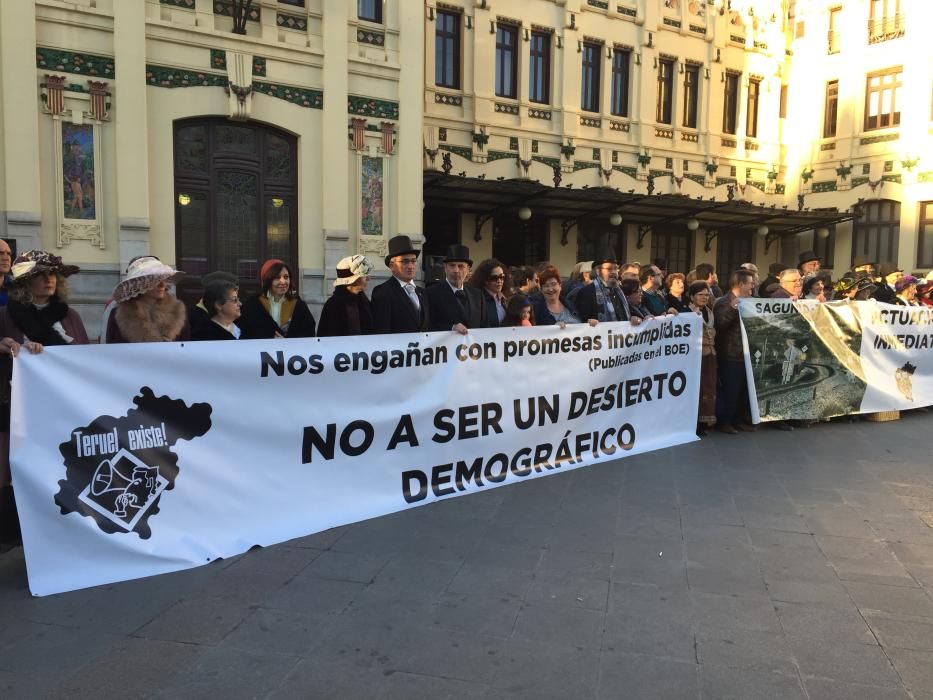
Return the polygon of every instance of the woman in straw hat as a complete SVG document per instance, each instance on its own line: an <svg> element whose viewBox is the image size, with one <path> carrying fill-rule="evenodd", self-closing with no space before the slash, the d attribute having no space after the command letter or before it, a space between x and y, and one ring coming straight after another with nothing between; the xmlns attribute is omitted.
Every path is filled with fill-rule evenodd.
<svg viewBox="0 0 933 700"><path fill-rule="evenodd" d="M336 267L337 277L334 281L334 292L323 306L318 326L318 337L333 336L364 335L373 333L374 321L370 303L365 293L369 280L369 274L372 266L363 255L354 255L340 260Z"/></svg>
<svg viewBox="0 0 933 700"><path fill-rule="evenodd" d="M280 259L270 259L263 263L260 272L261 287L259 293L251 297L244 302L238 324L242 331L240 339L268 339L286 337L315 337L316 322L306 303L299 297L295 284L296 280L289 266Z"/></svg>
<svg viewBox="0 0 933 700"><path fill-rule="evenodd" d="M186 341L190 339L190 328L184 303L177 299L169 290L168 285L176 281L184 274L163 263L152 255L133 260L128 267L126 277L115 287L113 295L116 306L108 321L106 336L106 343L120 343Z"/></svg>

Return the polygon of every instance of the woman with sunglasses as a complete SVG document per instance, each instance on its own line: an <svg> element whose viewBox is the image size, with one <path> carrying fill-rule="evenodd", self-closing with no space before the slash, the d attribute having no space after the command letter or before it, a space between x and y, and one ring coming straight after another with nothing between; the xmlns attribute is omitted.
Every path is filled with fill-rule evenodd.
<svg viewBox="0 0 933 700"><path fill-rule="evenodd" d="M487 327L498 327L504 324L508 299L504 292L506 276L506 266L495 258L484 260L477 265L469 279L467 285L480 289L483 293L483 297L486 307Z"/></svg>
<svg viewBox="0 0 933 700"><path fill-rule="evenodd" d="M203 305L210 315L209 320L198 324L192 332L192 340L197 341L222 340L237 340L240 335L240 330L235 323L240 316L241 310L241 304L238 294L238 286L228 281L217 281L209 284L205 287L202 299Z"/></svg>

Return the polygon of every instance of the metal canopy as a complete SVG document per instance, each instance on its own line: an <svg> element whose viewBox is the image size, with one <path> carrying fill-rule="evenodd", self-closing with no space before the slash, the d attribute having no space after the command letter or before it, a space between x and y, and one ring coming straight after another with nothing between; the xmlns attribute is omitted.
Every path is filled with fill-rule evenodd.
<svg viewBox="0 0 933 700"><path fill-rule="evenodd" d="M608 187L548 186L536 181L521 179L492 180L430 172L424 172L424 201L426 207L444 207L476 214L484 221L492 216L527 206L537 215L563 220L565 236L568 230L582 220L608 216L615 211L621 215L624 223L637 224L640 228L639 239L652 227L673 224L686 225L687 220L695 219L706 232L707 251L712 238L722 232L744 230L753 233L761 226L767 226L766 249L778 238L855 219L859 214L848 212L794 210L782 205L757 205L742 201L670 194L637 194L635 190L623 191Z"/></svg>

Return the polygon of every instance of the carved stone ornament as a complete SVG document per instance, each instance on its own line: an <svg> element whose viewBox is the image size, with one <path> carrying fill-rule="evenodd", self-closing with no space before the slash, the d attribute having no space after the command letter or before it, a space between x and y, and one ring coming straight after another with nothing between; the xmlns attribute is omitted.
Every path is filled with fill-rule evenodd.
<svg viewBox="0 0 933 700"><path fill-rule="evenodd" d="M225 90L229 97L228 104L228 115L230 119L237 121L245 121L250 118L251 110L251 102L253 90L253 55L229 50L226 53L228 85Z"/></svg>

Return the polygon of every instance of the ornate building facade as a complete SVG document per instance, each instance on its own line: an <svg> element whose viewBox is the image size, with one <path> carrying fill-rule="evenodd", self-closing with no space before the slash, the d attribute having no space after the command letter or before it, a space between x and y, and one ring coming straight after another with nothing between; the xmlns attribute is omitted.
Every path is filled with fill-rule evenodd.
<svg viewBox="0 0 933 700"><path fill-rule="evenodd" d="M408 190L401 183L420 182L423 79L418 70L400 70L423 61L421 8L416 2L321 0L19 0L0 4L0 234L22 251L39 246L54 251L83 269L73 280L73 299L93 332L103 304L130 258L149 252L189 273L179 291L195 293L200 275L215 268L235 272L247 288L256 286L259 267L267 257L283 258L300 272L301 294L313 304L329 296L336 260L358 250L381 260L388 238L399 232L417 235L421 229L421 189Z"/></svg>
<svg viewBox="0 0 933 700"><path fill-rule="evenodd" d="M933 268L933 151L931 147L933 54L917 28L927 0L355 0L19 0L0 3L0 234L21 251L37 247L55 251L84 270L74 281L73 301L93 329L101 307L131 257L151 252L189 273L180 292L194 294L201 274L216 268L235 272L248 291L266 257L286 258L299 272L302 295L315 306L327 297L338 258L363 251L380 266L387 239L398 233L424 240L426 253L439 256L450 242L468 242L476 260L495 254L511 265L550 259L566 272L574 262L611 252L628 261L666 257L672 271L711 261L723 275L743 261L794 263L799 251L814 248L838 276L860 252L911 270Z"/></svg>
<svg viewBox="0 0 933 700"><path fill-rule="evenodd" d="M933 150L931 146L931 52L919 31L905 28L927 10L919 0L711 0L493 0L428 0L425 19L425 169L440 175L425 178L426 232L430 249L433 235L445 241L456 234L475 242L475 257L493 255L511 263L550 258L566 271L574 261L614 252L619 259L645 261L664 256L671 270L687 270L701 262L712 262L723 275L743 261L796 263L798 252L814 248L838 276L858 253L898 262L907 270L933 267ZM592 206L576 208L563 193L566 215L551 205L551 195L526 187L509 203L469 181L479 178L503 187L517 178L576 191L578 202L593 198ZM741 201L762 211L739 222L715 205ZM638 210L641 194L666 197L652 212ZM450 196L457 185L439 176L445 171L463 178L464 197ZM633 194L633 198L592 197L593 188ZM782 212L799 212L799 222L780 221ZM685 199L713 204L683 207Z"/></svg>

